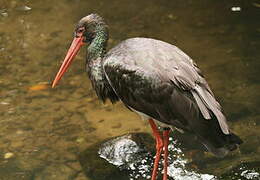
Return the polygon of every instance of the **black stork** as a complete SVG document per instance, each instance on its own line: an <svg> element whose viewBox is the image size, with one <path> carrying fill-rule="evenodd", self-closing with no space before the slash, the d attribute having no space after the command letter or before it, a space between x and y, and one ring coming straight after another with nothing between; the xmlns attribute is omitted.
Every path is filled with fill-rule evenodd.
<svg viewBox="0 0 260 180"><path fill-rule="evenodd" d="M152 176L152 180L156 180L158 165L163 149L164 151L164 161L163 180L167 180L167 171L168 145L169 133L171 129L176 129L182 132L188 132L196 136L205 147L211 152L217 156L223 157L230 151L235 150L238 145L242 143L241 139L230 131L220 105L214 96L209 86L197 65L193 61L190 57L174 45L158 40L138 37L125 40L106 53L106 49L108 38L108 27L100 16L96 14L90 14L79 21L75 30L74 39L62 64L53 82L52 87L56 85L68 68L79 50L84 44L88 44L86 62L86 70L98 97L104 102L108 99L113 103L120 101L131 110L136 112L149 121L156 140L156 154ZM156 125L162 126L163 128L162 136Z"/></svg>

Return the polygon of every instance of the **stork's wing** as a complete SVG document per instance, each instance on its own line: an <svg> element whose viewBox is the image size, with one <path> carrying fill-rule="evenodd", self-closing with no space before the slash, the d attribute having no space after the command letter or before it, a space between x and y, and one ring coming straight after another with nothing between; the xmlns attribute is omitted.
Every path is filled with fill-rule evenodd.
<svg viewBox="0 0 260 180"><path fill-rule="evenodd" d="M200 112L205 119L211 119L215 115L224 134L229 134L229 130L226 119L221 110L221 107L215 98L206 81L197 66L193 63L192 59L175 46L156 40L147 39L143 40L142 50L137 46L134 39L130 39L120 44L109 52L107 57L105 58L103 66L107 79L120 99L128 106L146 114L165 123L169 123L173 124L177 127L184 129L195 118L199 118Z"/></svg>

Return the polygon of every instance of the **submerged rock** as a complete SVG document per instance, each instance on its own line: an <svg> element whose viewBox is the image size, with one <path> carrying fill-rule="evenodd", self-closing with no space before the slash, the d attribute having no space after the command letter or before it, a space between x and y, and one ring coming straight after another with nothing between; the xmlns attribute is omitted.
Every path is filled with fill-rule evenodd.
<svg viewBox="0 0 260 180"><path fill-rule="evenodd" d="M153 150L153 138L149 134L141 133L136 133L132 134L129 134L118 137L96 144L88 149L81 153L79 157L83 170L87 177L94 180L111 180L128 180L132 177L133 178L139 178L140 176L134 171L141 170L140 168L136 167L139 163L140 164L148 162L149 166L146 169L143 165L144 172L148 171L149 173L147 176L149 177L152 161L152 156L150 152L154 151Z"/></svg>
<svg viewBox="0 0 260 180"><path fill-rule="evenodd" d="M221 179L226 180L232 179L249 180L260 180L260 162L248 162L246 163L242 163L235 167L231 170L228 172L227 172L221 176Z"/></svg>
<svg viewBox="0 0 260 180"><path fill-rule="evenodd" d="M80 162L83 168L84 173L91 179L96 180L120 180L139 179L137 180L150 179L151 172L153 167L153 159L155 147L153 138L151 135L143 133L135 133L133 134L129 134L107 140L107 141L99 143L89 148L80 154ZM207 174L201 174L187 168L186 167L188 160L184 159L184 155L181 149L177 147L176 142L170 139L169 152L170 150L169 161L169 167L168 171L169 179L174 179L170 177L173 177L177 180L187 179L188 180L211 180L215 179L215 176ZM160 172L157 179L162 179ZM162 171L162 167L160 167L158 171Z"/></svg>

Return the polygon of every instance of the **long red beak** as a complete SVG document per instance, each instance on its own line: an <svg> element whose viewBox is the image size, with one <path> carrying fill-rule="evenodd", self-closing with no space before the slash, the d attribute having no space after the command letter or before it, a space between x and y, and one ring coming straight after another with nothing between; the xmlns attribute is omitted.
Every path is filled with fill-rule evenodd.
<svg viewBox="0 0 260 180"><path fill-rule="evenodd" d="M84 43L83 42L83 36L79 36L81 37L75 37L73 40L71 45L63 62L52 84L52 88L54 88L62 77L67 70L69 66L78 52L80 48Z"/></svg>

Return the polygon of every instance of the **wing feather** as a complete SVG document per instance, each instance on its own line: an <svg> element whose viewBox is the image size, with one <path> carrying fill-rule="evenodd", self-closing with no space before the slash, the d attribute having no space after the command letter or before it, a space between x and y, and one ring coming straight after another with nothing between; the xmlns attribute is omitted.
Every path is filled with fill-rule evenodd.
<svg viewBox="0 0 260 180"><path fill-rule="evenodd" d="M191 58L175 46L161 41L149 39L134 38L125 41L110 51L104 61L104 70L107 75L107 77L117 94L124 93L123 91L129 91L124 95L148 105L150 103L155 99L169 98L175 87L184 91L180 95L180 91L176 92L173 100L178 99L178 103L182 103L183 107L192 107L195 113L196 112L196 108L190 98L186 99L189 95L193 97L194 101L202 115L206 119L212 119L213 114L217 119L223 133L225 134L229 134L229 129L224 115L219 104L215 98L209 86L197 66ZM164 89L158 84L164 84L169 90L168 94L166 93L161 93L159 89ZM171 102L177 107L182 107L175 102ZM184 111L182 111L183 117L186 116ZM169 84L172 84L172 88L169 88Z"/></svg>

